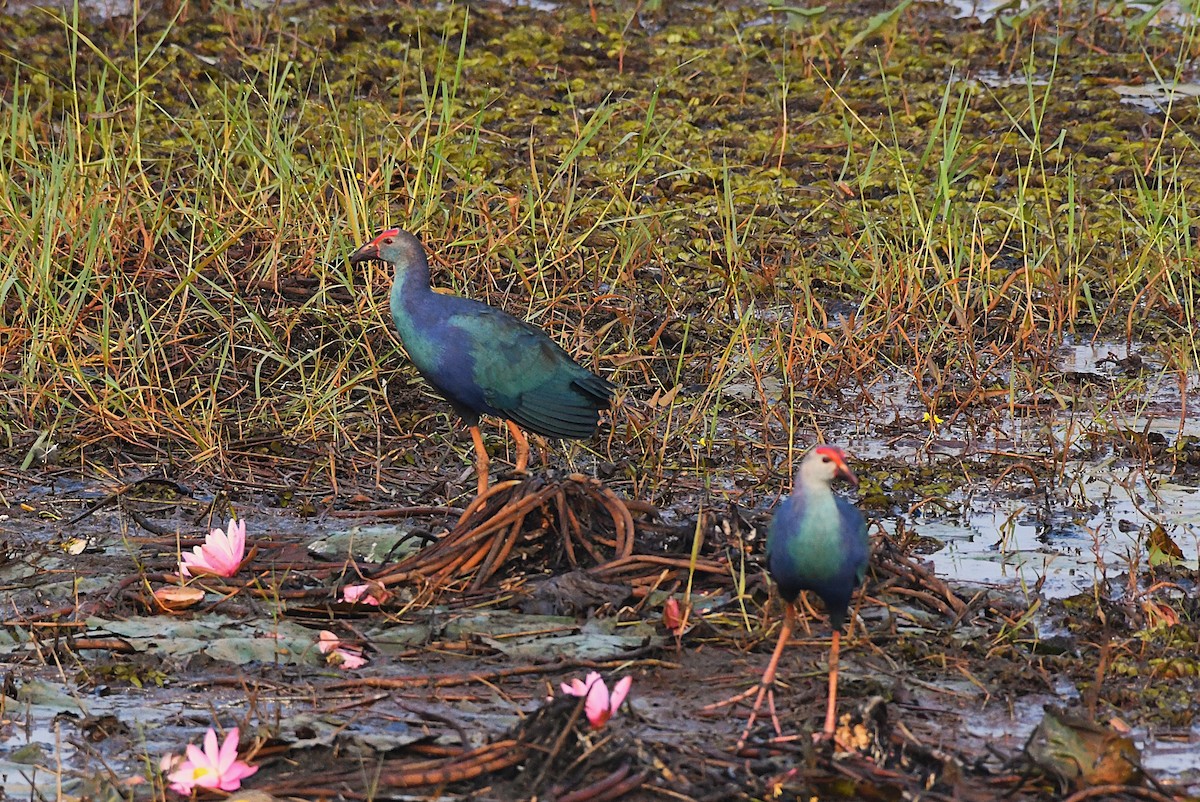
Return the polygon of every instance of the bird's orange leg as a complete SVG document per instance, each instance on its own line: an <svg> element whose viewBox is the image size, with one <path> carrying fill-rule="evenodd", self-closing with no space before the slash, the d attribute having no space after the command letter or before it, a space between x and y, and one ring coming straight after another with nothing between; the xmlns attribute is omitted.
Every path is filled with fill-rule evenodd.
<svg viewBox="0 0 1200 802"><path fill-rule="evenodd" d="M768 707L777 736L783 734L774 705L773 686L778 664L789 639L793 628L794 608L789 602L785 609L785 616L777 644L760 683L750 716L737 744L737 751L741 750L749 736L755 722L764 697L768 699Z"/></svg>
<svg viewBox="0 0 1200 802"><path fill-rule="evenodd" d="M840 640L840 630L834 629L832 636L832 643L829 664L829 681L828 704L824 728L824 735L831 738L835 735L836 727L836 702L838 675L838 664Z"/></svg>
<svg viewBox="0 0 1200 802"><path fill-rule="evenodd" d="M506 419L505 423L515 442L517 451L515 470L518 473L525 473L528 465L530 451L528 441L521 429L512 421Z"/></svg>
<svg viewBox="0 0 1200 802"><path fill-rule="evenodd" d="M490 461L478 425L469 426L476 453L476 465L478 485L478 493L481 497L487 490L489 483L489 469Z"/></svg>

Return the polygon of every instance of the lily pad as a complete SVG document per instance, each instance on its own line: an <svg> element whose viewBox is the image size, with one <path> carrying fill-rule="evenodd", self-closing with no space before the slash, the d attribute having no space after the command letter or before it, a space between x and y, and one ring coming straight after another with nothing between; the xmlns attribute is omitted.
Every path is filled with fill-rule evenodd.
<svg viewBox="0 0 1200 802"><path fill-rule="evenodd" d="M140 652L155 653L180 657L203 654L213 659L240 664L259 662L282 664L318 664L322 662L316 647L316 632L288 621L238 621L218 614L191 620L169 622L159 617L137 617L119 621L109 621L94 617L88 620L90 636L111 635L121 637Z"/></svg>
<svg viewBox="0 0 1200 802"><path fill-rule="evenodd" d="M397 561L421 550L425 542L423 538L413 535L415 527L410 521L401 523L354 526L342 531L332 533L311 543L308 547L309 552L324 559L335 561L351 559L361 562L377 564Z"/></svg>
<svg viewBox="0 0 1200 802"><path fill-rule="evenodd" d="M527 634L562 634L572 630L578 625L575 617L527 614L510 610L489 610L471 615L448 619L442 636L448 640L467 639L473 636L502 637Z"/></svg>
<svg viewBox="0 0 1200 802"><path fill-rule="evenodd" d="M503 653L506 657L528 659L564 658L600 661L614 658L644 645L664 645L667 639L659 633L652 623L644 621L618 627L613 619L590 619L576 632L563 632L559 627L501 638L479 634L479 640Z"/></svg>
<svg viewBox="0 0 1200 802"><path fill-rule="evenodd" d="M332 747L336 744L341 752L347 751L351 754L385 753L427 739L427 733L413 728L401 721L389 720L386 725L369 729L356 726L337 716L312 713L300 713L289 718L281 735L294 738L291 747L297 748Z"/></svg>

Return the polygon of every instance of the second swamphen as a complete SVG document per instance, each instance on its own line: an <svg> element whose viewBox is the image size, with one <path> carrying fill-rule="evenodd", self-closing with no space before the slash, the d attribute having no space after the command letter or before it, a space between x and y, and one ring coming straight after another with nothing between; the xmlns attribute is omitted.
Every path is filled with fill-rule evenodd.
<svg viewBox="0 0 1200 802"><path fill-rule="evenodd" d="M840 631L845 621L853 592L863 581L869 558L869 542L865 520L859 510L831 490L832 481L841 477L857 488L858 480L847 464L844 451L833 446L817 446L806 454L797 470L792 494L780 505L769 526L766 550L768 571L785 601L785 616L778 642L762 679L749 721L739 743L744 743L753 725L764 696L769 696L772 717L778 731L771 689L779 661L793 628L794 602L802 590L814 591L826 605L833 631L829 668L829 691L824 733L828 738L835 734L837 675Z"/></svg>
<svg viewBox="0 0 1200 802"><path fill-rule="evenodd" d="M529 446L519 426L545 436L574 439L589 438L597 429L600 411L609 408L615 387L578 364L543 331L477 300L432 291L426 251L416 236L399 229L388 229L350 255L351 264L373 259L382 260L395 269L389 303L396 331L418 372L468 423L476 451L479 494L484 494L488 485L488 459L478 424L483 413L504 419L517 444L516 470L524 471L528 462Z"/></svg>

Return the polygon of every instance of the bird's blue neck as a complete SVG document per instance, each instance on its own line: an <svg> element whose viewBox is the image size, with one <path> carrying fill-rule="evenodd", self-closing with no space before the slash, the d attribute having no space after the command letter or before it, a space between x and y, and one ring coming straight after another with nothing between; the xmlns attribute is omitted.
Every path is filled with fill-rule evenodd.
<svg viewBox="0 0 1200 802"><path fill-rule="evenodd" d="M406 264L397 266L390 294L390 304L392 313L398 324L403 319L410 319L418 313L422 307L422 300L432 293L430 285L430 271L427 263L423 258Z"/></svg>

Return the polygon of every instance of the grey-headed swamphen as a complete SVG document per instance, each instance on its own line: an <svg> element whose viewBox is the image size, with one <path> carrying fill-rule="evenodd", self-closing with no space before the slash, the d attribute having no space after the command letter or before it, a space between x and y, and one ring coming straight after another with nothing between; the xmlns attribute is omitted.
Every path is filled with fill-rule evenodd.
<svg viewBox="0 0 1200 802"><path fill-rule="evenodd" d="M806 453L797 470L792 494L780 505L769 526L766 550L768 572L777 585L786 604L784 620L778 641L758 689L752 712L739 743L739 747L749 735L764 697L768 696L771 715L777 732L781 730L775 713L772 687L779 661L793 629L795 600L803 589L813 591L822 599L828 611L833 632L829 666L829 692L823 735L831 737L835 734L837 677L840 631L845 621L853 592L863 581L869 558L869 542L865 520L853 505L833 493L831 483L841 477L857 487L858 480L847 464L844 451L832 446L818 446Z"/></svg>
<svg viewBox="0 0 1200 802"><path fill-rule="evenodd" d="M399 229L389 229L357 249L350 257L351 264L373 259L384 261L395 269L389 302L395 328L410 358L423 378L446 399L469 425L477 457L479 495L487 491L489 462L478 424L483 413L504 419L517 444L516 471L526 470L530 447L519 426L548 437L583 439L596 433L600 411L609 408L615 387L578 364L543 331L479 301L431 290L430 271L424 247L414 235Z"/></svg>

